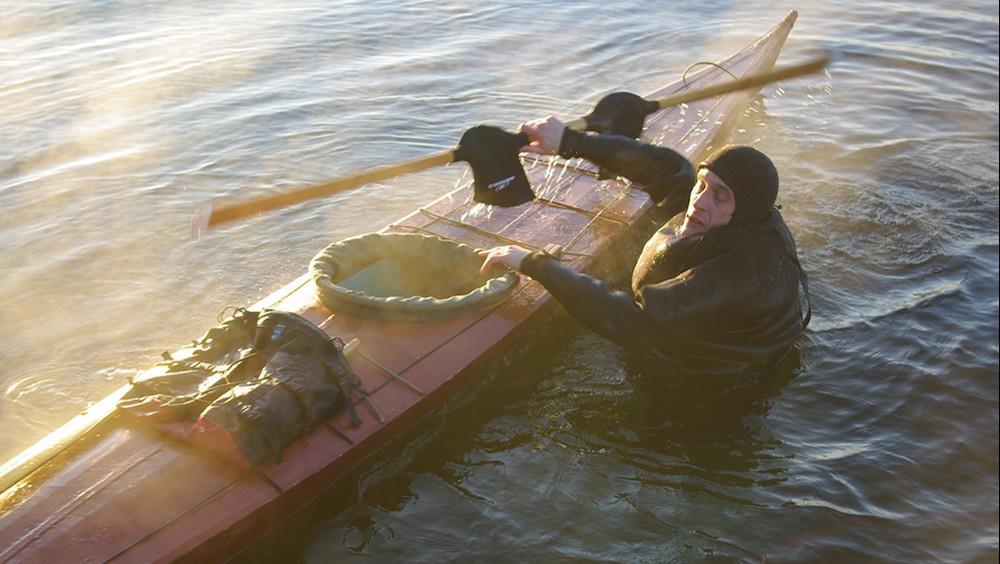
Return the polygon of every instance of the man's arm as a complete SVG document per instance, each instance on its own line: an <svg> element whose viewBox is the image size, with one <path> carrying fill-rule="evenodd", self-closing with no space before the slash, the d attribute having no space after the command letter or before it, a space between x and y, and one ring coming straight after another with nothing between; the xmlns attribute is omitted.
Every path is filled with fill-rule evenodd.
<svg viewBox="0 0 1000 564"><path fill-rule="evenodd" d="M708 337L719 331L753 299L759 289L759 277L753 275L755 266L736 253L732 256L722 255L695 267L672 279L642 287L636 295L614 290L606 283L587 275L579 273L542 253L531 253L519 265L522 272L541 283L574 318L613 342L636 347L661 346L679 340L696 340Z"/></svg>
<svg viewBox="0 0 1000 564"><path fill-rule="evenodd" d="M684 156L671 149L637 141L623 136L589 134L568 129L562 122L554 118L522 124L521 131L532 137L532 143L522 150L544 154L559 154L565 158L582 157L638 184L663 209L671 215L678 213L686 207L690 191L696 180L694 167Z"/></svg>
<svg viewBox="0 0 1000 564"><path fill-rule="evenodd" d="M563 136L559 154L565 158L582 157L616 174L639 184L642 190L649 194L655 203L671 216L684 210L687 204L691 189L697 179L695 169L683 155L671 149L638 141L624 136L593 134L566 129Z"/></svg>

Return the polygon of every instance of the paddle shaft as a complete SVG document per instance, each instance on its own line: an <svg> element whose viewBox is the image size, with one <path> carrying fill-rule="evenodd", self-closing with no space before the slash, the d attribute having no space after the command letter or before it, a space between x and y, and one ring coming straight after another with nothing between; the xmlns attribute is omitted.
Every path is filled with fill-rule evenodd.
<svg viewBox="0 0 1000 564"><path fill-rule="evenodd" d="M291 191L269 195L241 202L218 206L210 205L199 209L192 228L196 235L208 229L266 211L292 205L315 198L327 196L363 185L453 162L455 158L455 151L450 149L416 159L363 171L359 173ZM828 54L811 61L708 87L676 94L656 101L660 109L709 98L742 90L755 88L773 82L792 78L821 71L831 59ZM586 129L586 121L581 118L567 123L567 127L577 130Z"/></svg>
<svg viewBox="0 0 1000 564"><path fill-rule="evenodd" d="M825 55L801 64L788 66L752 76L743 78L700 89L683 92L656 100L659 111L666 108L730 93L759 87L776 81L785 80L817 72L823 69L830 61L830 55ZM587 124L584 118L579 118L566 124L570 129L581 130L586 128Z"/></svg>
<svg viewBox="0 0 1000 564"><path fill-rule="evenodd" d="M330 195L366 184L385 180L408 173L418 171L453 162L454 158L454 150L449 149L423 157L391 165L366 170L359 173L292 191L269 195L246 201L211 209L207 224L202 224L206 229L265 211L293 205L308 200Z"/></svg>

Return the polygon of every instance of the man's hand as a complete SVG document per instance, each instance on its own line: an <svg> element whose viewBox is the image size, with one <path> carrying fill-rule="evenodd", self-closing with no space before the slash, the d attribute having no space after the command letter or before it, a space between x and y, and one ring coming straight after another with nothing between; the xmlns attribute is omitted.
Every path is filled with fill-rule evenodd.
<svg viewBox="0 0 1000 564"><path fill-rule="evenodd" d="M531 144L524 146L521 151L546 155L554 155L558 153L566 125L555 117L549 116L548 118L522 123L518 129L519 133L526 133L531 139Z"/></svg>
<svg viewBox="0 0 1000 564"><path fill-rule="evenodd" d="M530 251L521 247L509 245L497 247L487 250L479 251L479 255L485 259L480 271L481 273L485 273L493 266L497 264L501 264L515 270L520 271L523 261L530 253Z"/></svg>

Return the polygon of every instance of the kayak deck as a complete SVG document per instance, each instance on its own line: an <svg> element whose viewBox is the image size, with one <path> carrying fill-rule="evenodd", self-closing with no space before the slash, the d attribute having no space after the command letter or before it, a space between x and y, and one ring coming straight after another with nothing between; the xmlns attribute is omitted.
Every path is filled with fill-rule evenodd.
<svg viewBox="0 0 1000 564"><path fill-rule="evenodd" d="M372 320L331 311L320 303L306 274L252 307L283 309L301 314L332 336L360 342L349 358L365 393L354 396L362 424L353 428L346 413L335 417L289 447L281 459L244 472L123 416L113 415L0 496L0 561L123 560L225 559L276 526L378 450L406 432L475 378L481 367L504 352L551 311L552 297L537 283L523 277L509 300L493 309L448 320L415 323ZM481 248L513 243L537 250L553 243L564 246L563 261L585 272L627 237L632 227L653 209L647 196L623 180L598 181L596 167L582 160L538 159L524 155L525 169L539 199L513 208L490 208L472 202L469 186L463 186L386 227L384 231L432 234ZM705 153L741 111L752 93L743 92L667 109L647 118L646 134L651 142L673 147L693 160ZM719 64L738 77L768 70L774 64L796 17L794 12L762 38ZM707 66L650 94L659 97L728 80L729 73Z"/></svg>

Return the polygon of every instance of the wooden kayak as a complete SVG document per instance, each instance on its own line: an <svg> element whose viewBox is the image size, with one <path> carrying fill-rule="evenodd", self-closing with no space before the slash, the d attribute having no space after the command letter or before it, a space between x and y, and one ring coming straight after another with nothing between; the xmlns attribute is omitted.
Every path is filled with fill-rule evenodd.
<svg viewBox="0 0 1000 564"><path fill-rule="evenodd" d="M484 373L482 366L506 352L554 310L552 297L538 284L525 278L507 301L490 310L441 321L388 323L328 310L318 299L307 274L252 306L292 311L305 317L333 336L360 343L348 357L369 397L357 403L362 425L352 426L346 413L336 416L287 448L281 459L245 471L113 411L119 392L97 405L107 413L94 425L93 414L85 415L53 435L0 470L4 491L0 497L0 562L218 560L230 557L274 528L384 446L409 433L418 422ZM471 201L471 188L463 186L384 228L385 232L430 234L482 248L511 243L537 249L553 243L564 246L564 260L577 269L591 272L653 208L647 196L621 179L599 180L596 168L581 160L536 159L524 154L525 169L539 199L515 207L486 209ZM694 161L719 142L732 121L741 114L752 92L739 92L664 110L647 118L645 139L677 149ZM680 92L766 71L773 66L796 19L794 11L761 38L715 66L705 65L648 96L658 98Z"/></svg>

